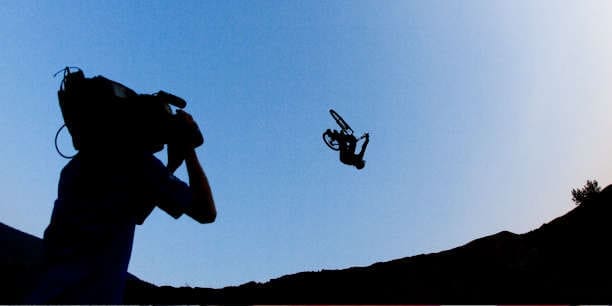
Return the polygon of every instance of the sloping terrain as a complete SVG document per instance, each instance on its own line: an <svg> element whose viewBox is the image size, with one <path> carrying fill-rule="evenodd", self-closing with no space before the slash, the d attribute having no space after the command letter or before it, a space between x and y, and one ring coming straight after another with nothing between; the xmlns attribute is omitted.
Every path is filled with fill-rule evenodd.
<svg viewBox="0 0 612 306"><path fill-rule="evenodd" d="M19 303L22 297L33 284L36 279L37 274L41 266L42 256L42 241L37 237L22 232L0 223L0 265L2 273L2 296L0 300L0 304L10 304Z"/></svg>
<svg viewBox="0 0 612 306"><path fill-rule="evenodd" d="M595 199L580 206L533 231L520 235L505 231L473 241L463 246L437 253L410 257L349 269L299 273L278 278L265 283L252 282L239 286L220 289L156 286L138 281L130 282L126 302L135 303L307 303L377 304L382 303L423 304L577 304L581 303L606 304L612 301L612 261L609 257L611 232L610 221L612 214L612 186L608 186Z"/></svg>
<svg viewBox="0 0 612 306"><path fill-rule="evenodd" d="M167 304L308 303L376 304L385 303L420 304L592 304L608 304L612 299L612 268L610 240L612 229L609 225L612 214L612 186L608 186L595 198L533 231L520 235L505 231L473 241L465 245L438 253L426 254L379 263L366 267L356 267L340 270L326 270L315 272L303 272L278 278L265 283L250 282L239 286L219 289L183 287L156 286L131 276L128 282L125 302L129 304ZM42 242L38 238L0 224L0 263L3 273L3 293L0 303L7 304L19 303L21 298L33 283L40 268Z"/></svg>

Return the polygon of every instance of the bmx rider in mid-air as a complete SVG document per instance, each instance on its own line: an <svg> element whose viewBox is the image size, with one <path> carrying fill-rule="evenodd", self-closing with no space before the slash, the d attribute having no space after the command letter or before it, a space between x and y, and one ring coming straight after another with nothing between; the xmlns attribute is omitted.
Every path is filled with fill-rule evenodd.
<svg viewBox="0 0 612 306"><path fill-rule="evenodd" d="M356 150L356 146L359 139L352 135L345 135L335 131L337 133L336 138L340 146L339 155L340 161L345 164L354 166L358 169L364 169L366 161L363 158L366 149L369 142L369 134L365 133L361 138L366 138L362 145L359 153L355 154Z"/></svg>
<svg viewBox="0 0 612 306"><path fill-rule="evenodd" d="M365 160L363 159L369 140L369 133L364 133L359 139L354 136L351 128L338 113L331 109L330 108L330 113L341 129L340 131L328 129L323 133L323 140L332 150L339 151L340 160L343 164L354 166L358 169L363 169L365 166ZM363 144L359 153L355 154L357 143L360 139L365 139Z"/></svg>

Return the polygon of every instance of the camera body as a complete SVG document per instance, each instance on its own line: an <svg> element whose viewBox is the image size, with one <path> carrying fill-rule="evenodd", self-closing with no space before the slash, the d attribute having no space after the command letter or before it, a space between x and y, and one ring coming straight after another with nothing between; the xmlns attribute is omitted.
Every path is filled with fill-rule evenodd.
<svg viewBox="0 0 612 306"><path fill-rule="evenodd" d="M142 148L157 151L161 150L164 144L174 143L178 142L194 148L200 146L203 142L203 137L197 127L189 126L177 118L171 109L171 105L182 109L187 105L183 99L163 91L153 94L138 94L131 89L119 83L100 76L89 78L85 77L83 71L77 68L75 72L70 68L66 67L63 71L64 75L58 94L58 98L64 122L72 137L73 145L76 150L103 150L118 146L130 148Z"/></svg>

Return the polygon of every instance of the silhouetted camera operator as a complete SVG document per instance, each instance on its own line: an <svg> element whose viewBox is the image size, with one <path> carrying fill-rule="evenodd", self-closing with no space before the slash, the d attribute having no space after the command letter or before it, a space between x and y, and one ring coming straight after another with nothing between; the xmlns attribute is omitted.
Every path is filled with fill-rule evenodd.
<svg viewBox="0 0 612 306"><path fill-rule="evenodd" d="M122 304L123 295L136 224L142 224L156 206L175 218L185 214L201 223L213 223L216 217L216 210L210 186L194 149L203 143L203 137L197 125L189 114L179 109L173 114L170 105L183 108L186 104L182 99L162 91L153 95L137 94L129 88L103 77L85 78L81 70L74 72L66 67L62 84L58 94L63 117L78 152L61 171L58 192L50 222L44 234L45 270L37 286L25 302L40 304ZM184 162L187 169L189 184L178 179L173 173ZM153 154L163 149L167 144L168 164L164 165Z"/></svg>

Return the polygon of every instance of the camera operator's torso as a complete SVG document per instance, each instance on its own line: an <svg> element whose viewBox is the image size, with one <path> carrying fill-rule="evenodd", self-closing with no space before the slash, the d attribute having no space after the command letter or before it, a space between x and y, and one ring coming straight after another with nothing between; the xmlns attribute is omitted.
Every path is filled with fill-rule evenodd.
<svg viewBox="0 0 612 306"><path fill-rule="evenodd" d="M167 168L151 154L136 155L102 159L100 155L88 155L80 153L64 167L61 173L57 199L55 203L50 223L44 234L45 258L47 269L38 292L40 302L47 303L51 301L63 303L121 303L133 241L136 223L141 225L157 204L165 211L177 219L182 214L192 198L188 186L168 172Z"/></svg>

